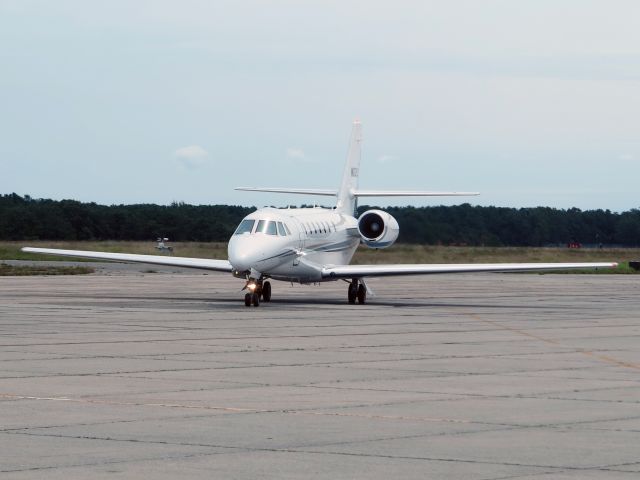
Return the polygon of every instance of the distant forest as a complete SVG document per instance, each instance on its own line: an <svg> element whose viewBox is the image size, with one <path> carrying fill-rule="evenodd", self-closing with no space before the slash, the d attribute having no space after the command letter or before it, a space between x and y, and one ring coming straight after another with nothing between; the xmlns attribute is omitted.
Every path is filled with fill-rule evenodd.
<svg viewBox="0 0 640 480"><path fill-rule="evenodd" d="M161 235L175 241L227 241L242 218L255 209L246 207L221 205L192 205L177 203L166 206L150 204L114 205L109 206L68 200L57 201L13 194L0 195L0 240L154 240ZM384 209L397 219L400 225L399 242L426 244L506 246L533 246L564 245L570 242L578 242L585 245L599 245L640 246L640 209L619 213L603 210L582 211L576 208L565 210L545 207L523 208L482 207L463 204L458 206L412 207L392 207ZM360 212L372 207L359 206Z"/></svg>

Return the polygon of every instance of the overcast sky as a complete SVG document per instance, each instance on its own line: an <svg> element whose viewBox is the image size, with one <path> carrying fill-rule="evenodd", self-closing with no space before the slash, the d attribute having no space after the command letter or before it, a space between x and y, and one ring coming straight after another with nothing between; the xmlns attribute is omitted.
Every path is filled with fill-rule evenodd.
<svg viewBox="0 0 640 480"><path fill-rule="evenodd" d="M363 122L364 140L361 188L475 190L483 194L467 201L479 205L602 208L620 211L640 207L640 1L614 0L282 1L117 1L61 1L0 0L0 193L14 192L40 198L67 198L104 203L169 203L173 201L201 204L280 205L314 202L314 198L235 192L234 186L338 187L353 119ZM460 198L394 200L395 205L429 205L461 203Z"/></svg>

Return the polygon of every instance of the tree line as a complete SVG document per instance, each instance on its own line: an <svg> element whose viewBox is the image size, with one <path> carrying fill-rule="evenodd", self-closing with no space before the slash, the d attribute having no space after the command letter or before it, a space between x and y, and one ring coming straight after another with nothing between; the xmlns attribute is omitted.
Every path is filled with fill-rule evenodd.
<svg viewBox="0 0 640 480"><path fill-rule="evenodd" d="M140 204L130 205L104 205L68 200L35 199L14 194L0 195L0 240L153 240L158 237L167 237L174 241L227 241L242 218L256 209L252 207L220 205L191 205L177 202L170 205ZM620 213L603 210L558 209L547 207L525 208L485 207L463 204L456 206L413 207L392 207L384 209L398 220L400 227L399 242L427 244L507 246L532 246L563 245L569 243L640 246L640 209L634 209ZM359 206L360 213L372 207Z"/></svg>

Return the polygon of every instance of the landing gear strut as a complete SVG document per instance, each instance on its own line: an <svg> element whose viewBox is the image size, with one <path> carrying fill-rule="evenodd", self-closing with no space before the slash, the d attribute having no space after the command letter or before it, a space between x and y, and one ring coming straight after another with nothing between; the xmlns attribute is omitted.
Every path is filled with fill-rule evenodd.
<svg viewBox="0 0 640 480"><path fill-rule="evenodd" d="M356 304L356 298L359 304L365 304L366 300L366 287L355 277L350 283L348 289L348 302L351 304Z"/></svg>
<svg viewBox="0 0 640 480"><path fill-rule="evenodd" d="M257 281L250 279L247 284L247 288L253 290L245 294L245 306L249 307L252 305L256 307L260 305L260 299L265 302L271 302L271 285L269 281L265 281L259 280Z"/></svg>

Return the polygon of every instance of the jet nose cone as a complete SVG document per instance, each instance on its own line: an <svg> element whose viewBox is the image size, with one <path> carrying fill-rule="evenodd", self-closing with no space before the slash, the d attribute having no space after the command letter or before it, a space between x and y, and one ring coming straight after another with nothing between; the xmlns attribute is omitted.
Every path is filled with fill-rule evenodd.
<svg viewBox="0 0 640 480"><path fill-rule="evenodd" d="M253 262L251 244L249 235L241 235L235 236L229 241L228 248L228 255L229 261L235 270L242 271L250 270Z"/></svg>

